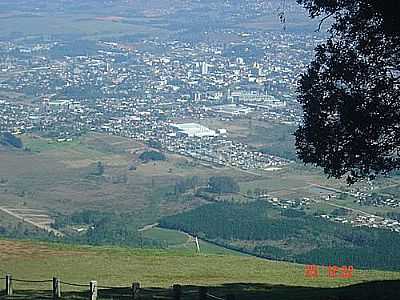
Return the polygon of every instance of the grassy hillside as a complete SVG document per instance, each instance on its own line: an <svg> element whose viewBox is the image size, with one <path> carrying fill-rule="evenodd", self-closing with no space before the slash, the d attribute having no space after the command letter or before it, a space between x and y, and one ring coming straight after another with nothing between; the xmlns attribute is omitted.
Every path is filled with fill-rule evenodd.
<svg viewBox="0 0 400 300"><path fill-rule="evenodd" d="M192 252L196 251L196 246L194 241L192 237L185 233L174 230L167 229L155 227L148 230L143 231L143 237L149 239L163 242L163 245L166 245L167 249L179 251L180 250L192 251ZM199 239L199 245L201 253L212 254L227 255L225 254L234 255L245 255L245 254L222 247L216 245Z"/></svg>
<svg viewBox="0 0 400 300"><path fill-rule="evenodd" d="M15 241L0 240L0 278L5 273L11 273L16 279L32 279L37 280L50 279L54 276L59 276L65 282L86 284L91 280L97 280L100 286L129 287L133 281L138 281L145 287L153 287L166 288L173 284L192 285L205 285L210 287L216 295L231 292L261 297L271 295L271 299L282 299L276 295L299 295L314 295L332 293L332 288L325 291L301 288L294 288L295 286L329 288L349 285L368 281L379 280L400 279L400 273L374 271L356 270L352 279L334 279L327 277L323 267L318 278L311 279L304 277L304 266L300 265L259 259L251 257L233 255L195 254L191 251L177 250L169 251L95 247L83 247ZM50 290L50 283L34 284L15 282L14 288L17 295L25 293L38 295L38 291L34 292L28 290ZM63 292L85 290L85 288L63 286ZM308 299L320 299L311 297Z"/></svg>
<svg viewBox="0 0 400 300"><path fill-rule="evenodd" d="M43 279L52 278L55 274L65 281L85 283L95 279L102 285L129 286L132 281L140 281L144 286L167 287L175 283L203 285L216 285L228 283L262 283L309 286L316 287L334 287L375 280L386 279L400 279L400 273L375 271L355 270L353 279L329 279L322 270L319 278L309 279L304 276L304 265L272 261L246 256L206 254L196 254L192 251L176 250L165 251L159 250L149 250L106 247L84 247L16 241L0 240L0 272L10 272L15 278L30 279ZM30 287L24 284L24 288Z"/></svg>

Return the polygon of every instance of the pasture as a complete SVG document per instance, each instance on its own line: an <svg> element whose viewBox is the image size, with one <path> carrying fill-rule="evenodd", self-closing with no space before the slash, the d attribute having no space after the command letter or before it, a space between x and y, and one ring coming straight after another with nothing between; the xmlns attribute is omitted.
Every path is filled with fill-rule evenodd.
<svg viewBox="0 0 400 300"><path fill-rule="evenodd" d="M375 271L355 270L351 279L329 278L324 267L321 267L321 275L316 278L309 278L304 276L304 266L296 264L268 260L245 256L206 254L197 254L192 251L184 250L149 250L108 247L84 247L16 241L0 240L0 269L2 273L9 272L16 278L41 280L57 276L64 281L87 284L90 280L97 280L100 285L113 286L130 286L132 282L139 281L143 286L162 287L167 287L177 283L188 285L204 285L211 286L234 283L257 284L276 284L292 286L325 287L338 287L367 281L387 279L400 279L399 273ZM16 284L15 289L27 289L38 288L37 284Z"/></svg>

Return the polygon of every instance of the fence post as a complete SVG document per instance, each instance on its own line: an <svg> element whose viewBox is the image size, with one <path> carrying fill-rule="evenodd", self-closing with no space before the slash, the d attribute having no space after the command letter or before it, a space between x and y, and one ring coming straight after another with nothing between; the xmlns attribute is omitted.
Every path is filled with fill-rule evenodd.
<svg viewBox="0 0 400 300"><path fill-rule="evenodd" d="M90 281L90 300L97 300L97 281Z"/></svg>
<svg viewBox="0 0 400 300"><path fill-rule="evenodd" d="M8 296L12 296L13 292L12 283L12 275L10 274L6 274L5 280L6 286L6 295Z"/></svg>
<svg viewBox="0 0 400 300"><path fill-rule="evenodd" d="M61 282L59 278L53 277L53 298L54 300L62 298L61 297Z"/></svg>
<svg viewBox="0 0 400 300"><path fill-rule="evenodd" d="M228 294L226 298L228 300L235 300L235 295L232 294Z"/></svg>
<svg viewBox="0 0 400 300"><path fill-rule="evenodd" d="M181 285L177 284L173 285L173 299L176 300L180 300L181 298L182 291L181 289Z"/></svg>
<svg viewBox="0 0 400 300"><path fill-rule="evenodd" d="M132 299L135 300L139 298L138 295L139 297L140 283L138 282L134 282L132 285Z"/></svg>
<svg viewBox="0 0 400 300"><path fill-rule="evenodd" d="M207 300L207 287L199 287L199 300Z"/></svg>

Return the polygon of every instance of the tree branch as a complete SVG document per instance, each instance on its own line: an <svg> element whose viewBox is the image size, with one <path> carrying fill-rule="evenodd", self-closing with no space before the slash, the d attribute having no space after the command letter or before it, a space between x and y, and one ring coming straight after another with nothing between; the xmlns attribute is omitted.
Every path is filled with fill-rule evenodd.
<svg viewBox="0 0 400 300"><path fill-rule="evenodd" d="M315 32L319 32L324 21L334 15L334 12L331 13L327 15L323 18L321 20L319 23L318 29L315 30Z"/></svg>

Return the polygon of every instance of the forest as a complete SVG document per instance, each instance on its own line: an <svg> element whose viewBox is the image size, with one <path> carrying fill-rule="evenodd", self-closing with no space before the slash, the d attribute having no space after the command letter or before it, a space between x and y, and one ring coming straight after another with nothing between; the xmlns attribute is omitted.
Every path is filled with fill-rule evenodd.
<svg viewBox="0 0 400 300"><path fill-rule="evenodd" d="M0 144L2 145L14 147L19 149L23 148L23 144L20 138L17 137L9 132L2 132L4 133L0 133Z"/></svg>
<svg viewBox="0 0 400 300"><path fill-rule="evenodd" d="M136 217L132 214L120 214L90 210L86 210L66 216L59 215L55 220L54 228L61 229L68 233L62 242L67 242L80 244L99 245L115 245L135 247L149 247L162 248L165 246L160 241L156 241L144 238L138 230L138 226L136 221ZM78 227L85 230L76 230Z"/></svg>
<svg viewBox="0 0 400 300"><path fill-rule="evenodd" d="M141 160L146 161L162 161L166 160L166 156L162 153L158 151L153 151L154 150L150 151L146 151L142 153L139 157Z"/></svg>
<svg viewBox="0 0 400 300"><path fill-rule="evenodd" d="M208 183L208 191L212 193L216 193L220 194L225 193L236 193L240 191L240 187L239 186L235 181L234 179L228 176L213 176L209 178Z"/></svg>
<svg viewBox="0 0 400 300"><path fill-rule="evenodd" d="M210 204L176 215L163 218L160 222L161 227L184 231L203 239L234 249L266 258L298 262L299 263L327 265L331 264L342 265L352 265L357 268L372 268L377 269L398 270L400 263L400 254L398 250L400 246L400 236L396 233L379 229L357 228L345 224L330 222L313 215L305 214L300 210L295 212L277 209L265 201L257 201L249 204L236 204L224 202Z"/></svg>

